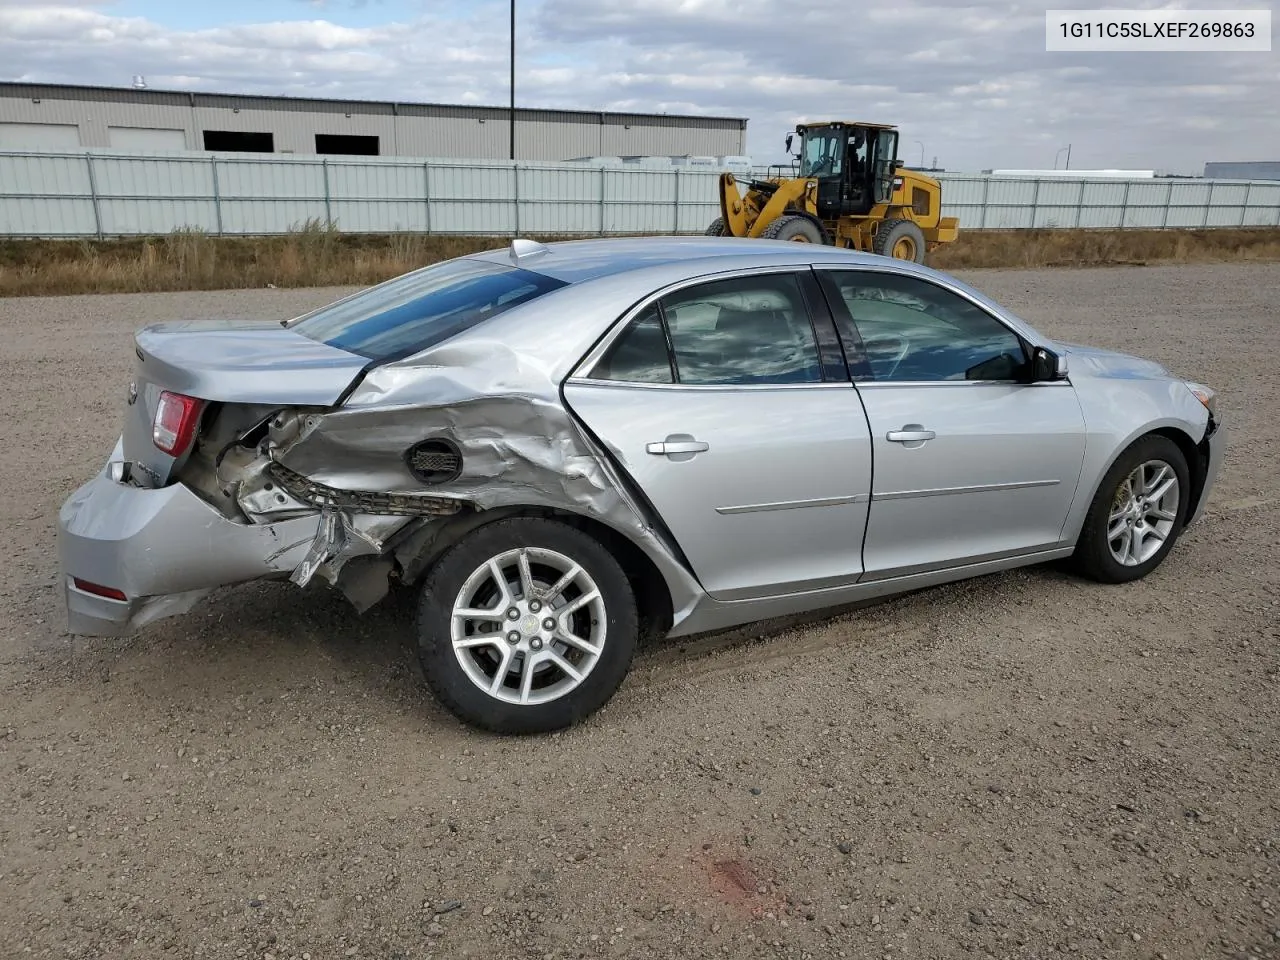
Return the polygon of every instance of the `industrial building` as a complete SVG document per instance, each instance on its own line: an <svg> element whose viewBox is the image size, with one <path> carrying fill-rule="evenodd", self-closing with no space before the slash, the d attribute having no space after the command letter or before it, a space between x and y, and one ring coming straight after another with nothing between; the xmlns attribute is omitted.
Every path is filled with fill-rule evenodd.
<svg viewBox="0 0 1280 960"><path fill-rule="evenodd" d="M510 159L512 138L511 110L501 107L306 98L169 91L143 88L63 85L0 82L0 150L76 150L84 148L108 148L120 150L253 152L307 155L405 156L429 158ZM582 156L689 155L742 155L745 151L746 119L516 108L514 120L515 159L527 161L558 161Z"/></svg>
<svg viewBox="0 0 1280 960"><path fill-rule="evenodd" d="M1209 162L1205 164L1204 177L1210 179L1263 180L1280 180L1280 161L1238 161L1234 162Z"/></svg>

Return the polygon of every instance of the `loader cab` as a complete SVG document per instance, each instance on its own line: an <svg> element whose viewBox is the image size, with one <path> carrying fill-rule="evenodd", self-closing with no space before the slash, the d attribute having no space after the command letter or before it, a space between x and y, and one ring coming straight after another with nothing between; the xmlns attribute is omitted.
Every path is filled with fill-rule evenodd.
<svg viewBox="0 0 1280 960"><path fill-rule="evenodd" d="M799 126L795 129L801 138L799 176L817 180L817 215L824 220L834 220L842 217L868 215L876 205L890 200L897 164L897 132L894 128L868 124L844 123L825 123ZM793 139L788 136L788 149Z"/></svg>

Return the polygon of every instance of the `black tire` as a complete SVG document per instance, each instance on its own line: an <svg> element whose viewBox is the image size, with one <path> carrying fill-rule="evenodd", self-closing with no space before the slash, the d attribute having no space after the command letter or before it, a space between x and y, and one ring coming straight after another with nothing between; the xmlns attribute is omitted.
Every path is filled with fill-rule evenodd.
<svg viewBox="0 0 1280 960"><path fill-rule="evenodd" d="M825 243L824 231L816 224L806 217L795 215L784 215L775 220L759 235L764 239L821 244Z"/></svg>
<svg viewBox="0 0 1280 960"><path fill-rule="evenodd" d="M720 237L725 235L724 222L723 218L716 218L707 228L704 232L706 236Z"/></svg>
<svg viewBox="0 0 1280 960"><path fill-rule="evenodd" d="M544 518L512 518L481 526L445 553L432 568L422 587L417 627L418 652L429 687L441 703L463 722L501 734L536 734L562 729L577 723L603 706L615 693L629 669L637 647L639 630L636 603L627 577L614 557L593 537L564 523ZM546 703L523 705L494 697L475 684L455 656L450 633L454 603L468 578L490 559L522 546L550 549L578 563L597 586L604 604L605 635L597 662L576 687Z"/></svg>
<svg viewBox="0 0 1280 960"><path fill-rule="evenodd" d="M1099 582L1111 584L1130 582L1146 576L1162 562L1175 543L1184 524L1191 494L1188 468L1184 455L1175 443L1165 436L1149 435L1140 439L1123 452L1104 477L1095 494L1070 563L1079 574ZM1112 508L1124 490L1127 479L1142 463L1155 460L1163 461L1171 467L1178 481L1178 504L1171 529L1158 550L1143 563L1134 565L1121 564L1112 554L1107 534Z"/></svg>
<svg viewBox="0 0 1280 960"><path fill-rule="evenodd" d="M925 263L926 243L922 230L912 221L903 219L885 220L880 224L873 238L873 252L879 255L908 260L917 263ZM901 255L901 251L910 248L911 256Z"/></svg>

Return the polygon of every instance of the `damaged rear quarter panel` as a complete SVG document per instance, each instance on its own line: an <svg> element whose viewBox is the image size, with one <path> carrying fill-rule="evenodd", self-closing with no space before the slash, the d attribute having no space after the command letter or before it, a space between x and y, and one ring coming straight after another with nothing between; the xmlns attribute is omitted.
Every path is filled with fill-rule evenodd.
<svg viewBox="0 0 1280 960"><path fill-rule="evenodd" d="M548 508L593 518L624 534L651 558L668 584L677 618L701 591L653 516L631 496L609 460L595 446L561 402L560 384L570 368L590 347L608 324L543 339L533 351L502 331L519 320L527 331L537 310L520 309L411 358L371 369L338 411L311 415L272 432L273 458L292 471L333 488L458 498L480 510L514 507ZM404 459L408 448L432 437L450 440L462 454L462 470L455 480L430 486L411 474ZM565 300L570 289L543 297L543 301ZM547 339L577 341L551 345ZM627 303L611 312L615 319Z"/></svg>
<svg viewBox="0 0 1280 960"><path fill-rule="evenodd" d="M481 509L518 505L563 508L605 519L633 510L578 427L560 403L557 387L547 382L544 396L513 381L508 372L521 366L521 358L503 344L479 341L432 350L431 363L415 367L385 366L371 371L343 408L322 416L311 415L309 424L273 454L281 464L311 479L337 488L457 497ZM404 459L407 449L431 437L451 440L462 454L462 474L445 485L428 486L411 474Z"/></svg>

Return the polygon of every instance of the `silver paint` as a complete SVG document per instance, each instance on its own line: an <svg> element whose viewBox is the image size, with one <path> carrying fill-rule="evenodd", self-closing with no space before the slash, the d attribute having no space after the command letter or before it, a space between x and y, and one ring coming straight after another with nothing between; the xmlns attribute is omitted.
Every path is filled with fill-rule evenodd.
<svg viewBox="0 0 1280 960"><path fill-rule="evenodd" d="M264 486L271 461L335 489L455 497L470 511L555 510L598 522L631 540L657 568L670 596L675 636L875 597L1069 555L1100 479L1127 445L1150 430L1174 430L1194 444L1205 438L1209 414L1184 383L1155 364L1105 351L1055 344L972 288L921 266L833 249L734 239L654 238L557 244L524 254L524 265L570 284L410 357L365 371L367 361L270 324L167 324L139 333L138 402L127 408L123 442L111 458L135 463L153 489L113 481L103 473L70 497L60 516L60 551L65 574L124 590L132 599L123 605L66 588L73 630L126 633L159 616L183 611L214 586L268 576L328 579L362 608L379 597L391 572L413 580L452 521L315 510ZM605 384L586 377L596 357L642 305L673 288L738 272L811 268L909 273L966 297L1029 341L1067 356L1070 380L1049 384L873 383L735 388ZM151 417L162 388L225 403L280 408L260 446L225 458L215 484L172 482L202 462L165 458L150 441ZM446 486L428 487L408 472L404 450L432 436L448 438L463 452L463 474ZM1192 516L1198 518L1221 464L1227 429L1220 424L1210 441L1207 484ZM932 432L934 437L893 443L886 436L909 427ZM680 453L648 454L649 443L698 443ZM233 504L210 505L223 483L234 486ZM509 248L479 256L510 262Z"/></svg>

